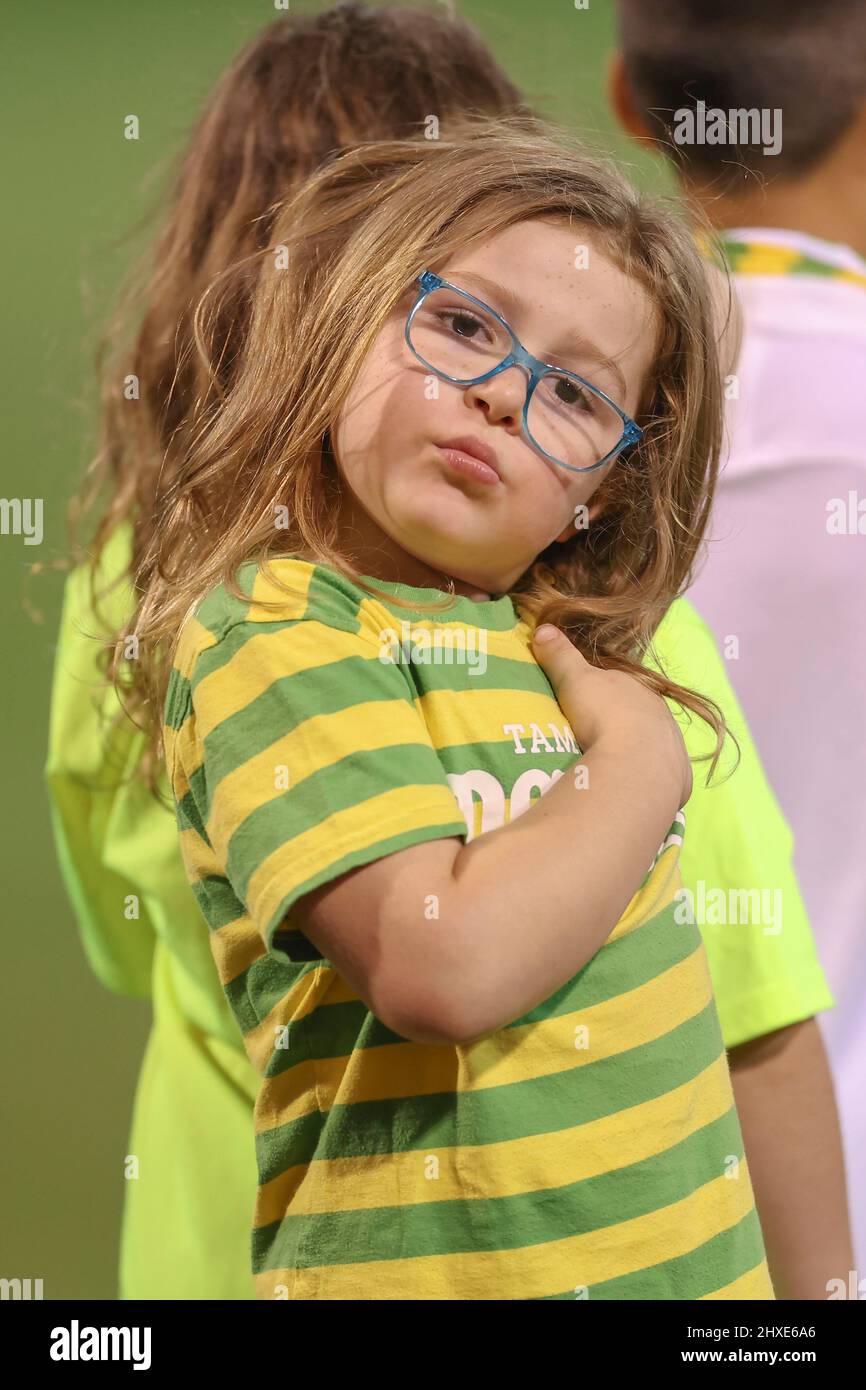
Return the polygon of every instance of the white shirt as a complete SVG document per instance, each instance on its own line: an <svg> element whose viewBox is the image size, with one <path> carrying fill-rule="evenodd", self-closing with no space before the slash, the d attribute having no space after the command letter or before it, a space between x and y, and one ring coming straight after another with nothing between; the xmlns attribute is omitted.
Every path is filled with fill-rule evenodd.
<svg viewBox="0 0 866 1390"><path fill-rule="evenodd" d="M688 596L715 632L769 778L795 835L794 864L814 930L818 954L838 1006L820 1017L836 1090L845 1148L856 1262L860 1277L866 1277L866 664L866 286L811 274L741 274L733 278L743 313L743 340L736 372L740 398L729 401L727 458L721 475L705 562ZM866 262L848 248L785 230L751 228L724 233L730 240L771 243L866 276Z"/></svg>

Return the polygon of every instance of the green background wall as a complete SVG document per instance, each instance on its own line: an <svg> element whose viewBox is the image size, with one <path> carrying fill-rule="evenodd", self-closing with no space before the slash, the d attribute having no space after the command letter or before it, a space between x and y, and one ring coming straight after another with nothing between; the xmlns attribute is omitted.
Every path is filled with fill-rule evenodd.
<svg viewBox="0 0 866 1390"><path fill-rule="evenodd" d="M0 1147L0 1276L43 1278L45 1298L116 1298L117 1252L131 1106L150 1017L149 1005L110 995L88 971L55 863L43 781L49 690L63 576L52 567L65 556L65 509L89 454L96 418L93 355L99 326L132 253L148 239L147 228L129 236L164 188L166 168L217 76L242 45L278 13L268 0L75 0L42 0L8 9L4 15L7 61L3 95L6 331L3 348L3 496L44 498L44 540L38 548L13 535L0 536L3 650L4 962L2 977L3 1138ZM588 10L575 10L573 0L466 0L455 8L476 25L529 100L547 115L604 141L631 165L641 184L663 183L658 166L614 134L604 101L605 58L614 38L612 0L589 0ZM141 118L140 140L123 139L123 118L133 112ZM327 6L308 2L291 8L316 12ZM27 578L34 561L47 572Z"/></svg>

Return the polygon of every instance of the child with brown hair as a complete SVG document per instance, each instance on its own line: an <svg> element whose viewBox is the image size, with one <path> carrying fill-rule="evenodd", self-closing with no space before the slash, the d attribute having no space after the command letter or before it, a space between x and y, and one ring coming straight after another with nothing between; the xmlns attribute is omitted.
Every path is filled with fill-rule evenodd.
<svg viewBox="0 0 866 1390"><path fill-rule="evenodd" d="M228 998L261 1081L255 1115L259 1180L252 1267L260 1296L300 1298L773 1298L700 930L676 913L683 817L693 778L681 736L662 694L724 731L713 705L641 664L655 628L687 578L708 516L720 444L722 397L709 277L685 226L631 190L615 169L550 133L477 118L453 140L372 142L329 163L286 203L263 254L239 369L218 410L203 410L160 528L138 574L144 597L130 624L142 651L128 673L156 747L160 704L184 858ZM246 262L218 279L205 305L231 295ZM531 642L534 626L554 620L561 630L547 647Z"/></svg>
<svg viewBox="0 0 866 1390"><path fill-rule="evenodd" d="M109 990L152 1000L154 1014L134 1102L131 1133L123 1152L138 1160L138 1176L123 1183L120 1298L254 1298L249 1271L249 1220L255 1195L256 1165L250 1129L257 1084L214 969L205 923L186 882L162 765L151 768L162 799L129 772L140 763L143 736L134 722L121 717L113 687L105 688L104 665L137 602L133 576L158 523L162 499L182 455L187 423L208 385L195 351L193 317L201 293L225 266L268 245L275 211L286 194L339 148L369 138L423 134L426 115L436 112L445 130L449 112L521 110L518 92L472 27L437 7L399 5L376 9L350 1L315 14L285 14L256 34L220 77L176 163L159 234L132 276L106 331L100 362L103 405L99 445L74 516L86 546L67 582L54 679L47 775L59 862L91 967ZM251 286L241 285L211 333L217 392L231 381L235 349L245 331ZM129 376L138 380L138 398L129 399Z"/></svg>
<svg viewBox="0 0 866 1390"><path fill-rule="evenodd" d="M341 4L317 16L287 16L263 31L233 63L210 100L180 165L166 224L139 293L125 302L111 330L117 344L105 369L105 433L92 477L106 505L89 560L70 577L58 650L48 771L61 863L91 963L108 988L153 997L154 1019L136 1099L129 1149L142 1163L139 1180L125 1184L121 1297L250 1297L248 1228L257 1177L249 1126L259 1083L213 969L204 921L186 884L172 819L140 778L123 775L141 762L142 736L131 722L117 722L113 692L102 693L93 632L101 618L110 652L137 601L130 575L147 548L165 489L177 473L195 400L212 390L216 399L232 378L248 317L251 277L234 277L234 293L208 325L207 371L194 352L193 311L203 289L225 266L270 244L276 198L338 147L366 137L422 132L432 112L449 135L451 111L520 109L518 93L473 30L437 10ZM702 922L736 1089L737 1045L756 1034L755 1005L765 1030L829 1003L790 866L790 837L767 786L714 645L687 602L673 602L654 638L661 665L721 703L743 749L736 776L709 786L698 777L689 807L690 834L682 848L683 879L739 888L768 883L784 894L785 922L769 972L760 925L722 931ZM693 757L714 746L712 726L692 720L683 731ZM130 369L141 381L141 399L130 403L120 388ZM750 1154L760 1141L760 1107L751 1111ZM750 1061L747 1080L757 1099L758 1073ZM123 913L132 897L138 906L135 922ZM126 346L133 313L137 324L133 348Z"/></svg>

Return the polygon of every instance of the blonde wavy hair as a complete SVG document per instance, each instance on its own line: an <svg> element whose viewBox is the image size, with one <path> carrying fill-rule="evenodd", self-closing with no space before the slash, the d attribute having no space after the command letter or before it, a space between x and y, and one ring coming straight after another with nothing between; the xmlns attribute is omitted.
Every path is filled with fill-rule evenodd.
<svg viewBox="0 0 866 1390"><path fill-rule="evenodd" d="M157 755L167 680L179 631L205 595L221 582L237 595L237 571L242 562L298 553L337 570L368 592L399 608L402 601L361 579L338 533L334 501L342 482L329 443L346 397L381 329L421 272L520 220L558 218L586 229L620 269L646 288L656 306L660 327L653 367L636 413L644 439L620 456L598 489L601 517L564 544L553 543L531 563L510 594L534 620L556 622L592 663L629 673L707 722L716 734L709 777L722 751L726 728L719 705L641 665L667 607L687 588L710 513L722 438L723 394L710 273L682 216L664 202L640 196L610 162L591 154L564 131L519 114L503 118L468 116L442 140L392 139L361 144L326 163L286 199L275 217L269 246L231 265L211 283L195 314L195 350L210 386L191 422L159 524L135 576L140 602L124 633L137 635L139 660L124 662L119 641L112 673L128 705L147 731L151 755ZM218 330L223 306L252 275L256 276L250 320L228 390L220 389L225 338ZM428 612L445 615L453 602L447 595ZM277 511L288 518L288 529L275 529Z"/></svg>

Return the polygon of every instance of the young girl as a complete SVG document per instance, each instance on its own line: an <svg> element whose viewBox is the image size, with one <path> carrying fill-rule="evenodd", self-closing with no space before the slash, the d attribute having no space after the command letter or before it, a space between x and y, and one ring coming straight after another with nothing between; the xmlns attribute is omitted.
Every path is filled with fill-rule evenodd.
<svg viewBox="0 0 866 1390"><path fill-rule="evenodd" d="M220 80L186 149L141 295L123 306L111 328L118 344L104 370L105 431L93 474L104 510L86 558L67 581L54 684L47 776L61 867L91 965L107 988L152 998L154 1017L135 1099L128 1152L139 1161L138 1177L125 1183L120 1270L121 1298L250 1298L249 1227L257 1176L251 1124L260 1077L249 1060L214 968L204 922L186 881L172 813L133 772L141 760L142 734L128 720L118 720L113 691L104 689L97 630L111 652L137 600L130 580L160 511L161 484L174 478L189 415L208 382L193 352L192 310L205 285L227 265L270 243L274 196L289 189L339 145L379 135L421 132L427 114L437 112L447 134L450 113L474 106L494 112L518 106L517 92L476 33L438 10L341 4L319 15L285 16L256 36ZM681 849L683 884L698 898L703 883L728 896L758 890L784 899L784 932L766 937L759 921L730 928L700 918L736 1090L738 1046L831 1004L791 866L791 837L765 779L713 639L685 599L672 603L644 661L719 702L743 752L734 777L696 780L689 806L689 835ZM789 1221L780 1200L769 1107L761 1105L761 1075L745 1046L744 1071L751 1129L745 1138L773 1195L768 1211L780 1237ZM224 349L246 333L251 284L243 283L213 328L209 350L226 382L236 359ZM693 719L682 728L692 758L713 749L716 731ZM129 402L124 389L131 367L141 382L140 398ZM144 310L131 351L127 345L132 311ZM768 1073L766 1083L782 1098L786 1079ZM776 1247L796 1252L797 1242L780 1238Z"/></svg>
<svg viewBox="0 0 866 1390"><path fill-rule="evenodd" d="M252 1266L260 1296L300 1298L773 1298L700 931L676 911L678 846L692 778L680 736L658 693L675 698L723 732L709 703L639 664L661 617L688 577L710 505L720 440L721 392L707 276L685 228L631 193L616 172L552 136L479 120L453 141L383 142L344 155L313 177L283 211L260 258L251 325L235 378L218 409L206 408L139 576L145 597L131 624L142 654L125 675L149 716L153 748L166 689L164 735L184 857L228 999L262 1081L255 1112L258 1176ZM529 639L543 619L565 630L546 650ZM217 283L229 298L246 263Z"/></svg>
<svg viewBox="0 0 866 1390"><path fill-rule="evenodd" d="M108 327L102 376L104 407L99 450L77 510L78 528L95 513L99 524L87 530L85 556L67 580L52 695L48 787L60 865L89 961L100 981L115 992L152 999L153 1018L133 1107L131 1133L117 1159L124 1176L119 1282L121 1299L254 1298L249 1271L249 1224L257 1181L251 1122L259 1078L248 1059L214 968L205 923L187 884L163 768L152 769L162 796L152 796L146 779L131 775L141 759L142 735L133 722L119 717L113 689L105 689L104 664L137 601L132 578L158 521L162 492L172 481L188 417L207 387L194 350L193 309L205 286L226 266L268 244L277 201L340 147L364 139L421 134L427 114L437 112L444 132L451 111L521 109L518 92L471 26L436 9L342 3L321 13L284 15L264 28L236 57L212 91L178 162L160 232ZM223 385L231 378L231 351L245 331L250 292L241 285L211 335ZM137 399L129 400L129 373L140 383ZM137 1171L130 1178L125 1155L135 1156Z"/></svg>

